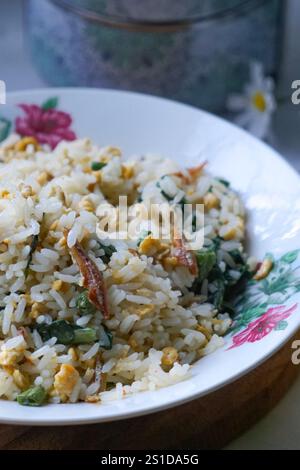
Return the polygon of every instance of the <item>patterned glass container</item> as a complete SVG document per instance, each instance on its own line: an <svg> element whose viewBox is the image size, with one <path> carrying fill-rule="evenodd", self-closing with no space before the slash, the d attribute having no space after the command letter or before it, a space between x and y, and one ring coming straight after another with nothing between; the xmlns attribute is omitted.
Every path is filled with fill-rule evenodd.
<svg viewBox="0 0 300 470"><path fill-rule="evenodd" d="M35 64L49 84L59 86L97 86L145 92L172 98L214 111L222 112L228 92L239 91L247 76L250 60L258 60L264 64L267 73L275 73L277 66L281 5L279 0L185 0L119 0L27 0L26 21L30 46Z"/></svg>

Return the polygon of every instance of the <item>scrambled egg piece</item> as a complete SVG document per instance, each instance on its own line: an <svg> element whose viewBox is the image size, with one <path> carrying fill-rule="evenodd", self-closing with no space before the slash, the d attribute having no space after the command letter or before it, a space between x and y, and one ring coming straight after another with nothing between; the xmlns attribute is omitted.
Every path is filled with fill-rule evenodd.
<svg viewBox="0 0 300 470"><path fill-rule="evenodd" d="M166 347L162 349L163 354L162 359L161 361L163 366L173 366L173 364L177 361L178 357L178 353L176 349L173 347Z"/></svg>
<svg viewBox="0 0 300 470"><path fill-rule="evenodd" d="M170 251L170 247L166 244L161 242L161 240L153 238L150 234L143 240L141 242L138 250L140 254L144 254L148 256L154 256L154 255L162 257L166 256L169 252Z"/></svg>
<svg viewBox="0 0 300 470"><path fill-rule="evenodd" d="M0 353L0 365L3 366L12 366L16 365L19 360L22 359L23 355L23 351L9 350L3 349Z"/></svg>
<svg viewBox="0 0 300 470"><path fill-rule="evenodd" d="M69 398L79 378L79 374L77 370L73 366L69 364L62 364L59 372L55 375L54 382L54 388L57 393L62 399Z"/></svg>
<svg viewBox="0 0 300 470"><path fill-rule="evenodd" d="M17 369L15 369L13 373L13 379L15 383L21 390L25 390L29 387L30 383L29 379Z"/></svg>

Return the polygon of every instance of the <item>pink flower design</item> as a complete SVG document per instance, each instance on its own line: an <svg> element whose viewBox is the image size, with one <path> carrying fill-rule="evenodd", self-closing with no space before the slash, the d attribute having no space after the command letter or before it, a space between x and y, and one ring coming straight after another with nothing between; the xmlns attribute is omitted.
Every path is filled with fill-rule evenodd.
<svg viewBox="0 0 300 470"><path fill-rule="evenodd" d="M76 135L70 128L72 121L71 116L67 113L53 109L44 109L36 105L19 104L20 108L24 111L25 116L16 118L16 132L23 136L31 136L36 138L39 143L43 144L48 144L53 150L58 143L62 140L72 141L72 140L76 139Z"/></svg>
<svg viewBox="0 0 300 470"><path fill-rule="evenodd" d="M248 342L253 343L260 340L271 332L276 326L279 322L289 317L297 308L297 303L288 309L284 306L273 307L268 309L267 312L257 319L253 321L248 325L246 329L232 337L233 345L227 349L232 349L241 345Z"/></svg>

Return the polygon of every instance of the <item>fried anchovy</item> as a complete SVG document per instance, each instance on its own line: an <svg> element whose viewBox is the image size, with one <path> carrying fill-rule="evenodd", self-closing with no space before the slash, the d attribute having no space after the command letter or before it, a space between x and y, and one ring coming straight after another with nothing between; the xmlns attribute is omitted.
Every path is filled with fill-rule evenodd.
<svg viewBox="0 0 300 470"><path fill-rule="evenodd" d="M102 273L101 273L96 265L88 256L84 251L80 243L76 242L74 246L70 248L70 252L72 256L77 264L83 277L83 285L88 291L88 297L91 303L92 303L102 312L105 319L108 319L110 315L109 312L108 305L107 290ZM67 232L65 236L67 239Z"/></svg>

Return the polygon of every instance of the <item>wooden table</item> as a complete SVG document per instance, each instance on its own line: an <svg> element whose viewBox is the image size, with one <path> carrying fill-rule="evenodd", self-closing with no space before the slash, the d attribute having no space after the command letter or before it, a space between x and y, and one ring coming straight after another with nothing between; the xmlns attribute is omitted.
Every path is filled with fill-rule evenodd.
<svg viewBox="0 0 300 470"><path fill-rule="evenodd" d="M33 427L0 425L0 449L56 449L136 450L141 449L206 449L221 448L233 439L253 425L278 403L295 379L300 369L291 362L291 340L276 354L252 372L231 384L207 396L175 408L145 416L117 422L80 426L48 427Z"/></svg>

